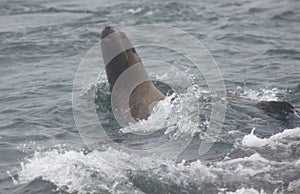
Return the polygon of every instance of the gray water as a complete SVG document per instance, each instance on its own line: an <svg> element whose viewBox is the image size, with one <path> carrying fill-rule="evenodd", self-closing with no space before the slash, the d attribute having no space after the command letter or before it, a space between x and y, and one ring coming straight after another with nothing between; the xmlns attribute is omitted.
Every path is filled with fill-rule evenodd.
<svg viewBox="0 0 300 194"><path fill-rule="evenodd" d="M231 193L300 193L300 123L298 118L293 116L272 115L256 108L253 104L262 100L289 101L296 109L300 110L300 90L296 87L300 82L300 2L295 0L237 1L166 1L162 2L142 1L47 1L12 1L0 0L0 58L1 64L0 79L0 193ZM83 142L74 121L72 103L72 91L76 72L85 55L99 40L102 28L108 24L119 29L143 24L160 24L178 28L192 35L206 46L218 64L223 75L226 91L237 97L228 100L225 121L217 141L209 152L203 156L198 155L200 134L205 133L205 123L211 110L200 110L204 115L203 128L195 128L188 126L194 138L192 142L176 161L153 158L140 158L115 149L91 150ZM130 135L121 133L113 118L110 108L110 98L106 82L96 83L97 91L95 98L99 120L104 123L108 131L127 143L131 141ZM159 49L155 47L137 48L142 59L166 59L171 64L179 68L192 69L191 65L178 54L166 49ZM159 132L149 138L139 140L137 148L167 141L167 136ZM183 93L187 88L178 84L175 88ZM98 158L105 158L121 166L112 165ZM151 123L146 122L143 127L148 129ZM201 78L196 76L195 81L201 82ZM182 105L191 108L193 103ZM206 90L200 90L200 96ZM143 167L136 170L136 166ZM122 166L130 168L125 170Z"/></svg>

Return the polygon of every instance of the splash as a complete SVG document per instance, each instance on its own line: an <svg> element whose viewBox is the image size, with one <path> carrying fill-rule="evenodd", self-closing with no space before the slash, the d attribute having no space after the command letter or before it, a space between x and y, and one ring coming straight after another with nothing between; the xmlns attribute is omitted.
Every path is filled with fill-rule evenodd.
<svg viewBox="0 0 300 194"><path fill-rule="evenodd" d="M279 147L287 149L290 148L294 144L292 143L297 143L300 139L300 127L296 127L298 128L291 129L287 129L280 133L274 135L268 138L260 138L258 137L254 134L255 128L250 132L252 133L243 137L242 144L243 146L254 147L259 147L268 146L274 149L278 148Z"/></svg>
<svg viewBox="0 0 300 194"><path fill-rule="evenodd" d="M283 96L285 95L286 91L281 90L277 88L268 89L270 88L261 89L257 91L250 89L247 87L241 87L239 85L233 93L238 96L255 101L277 101L282 100Z"/></svg>
<svg viewBox="0 0 300 194"><path fill-rule="evenodd" d="M56 150L40 152L35 152L32 157L21 163L21 169L18 175L19 179L17 183L22 184L27 183L41 177L43 181L48 181L56 185L58 191L76 192L83 193L102 193L142 193L139 188L135 188L132 174L136 173L135 169L140 168L147 168L151 174L154 173L166 180L173 182L182 182L195 180L200 181L205 179L205 177L213 177L214 175L209 172L208 168L199 161L193 163L189 165L185 165L185 162L177 164L171 161L149 157L145 158L141 158L135 155L131 155L112 149L102 152L96 151L86 154L82 152L70 150ZM107 158L119 161L119 166L114 166L106 162ZM158 165L165 166L168 168L152 168ZM182 177L178 179L177 175L182 173Z"/></svg>
<svg viewBox="0 0 300 194"><path fill-rule="evenodd" d="M19 173L19 183L24 183L29 182L40 177L44 180L55 184L58 188L58 190L64 190L68 192L77 192L81 193L92 192L96 192L123 193L127 191L132 191L132 193L140 193L139 191L134 189L125 172L121 169L104 162L103 157L111 157L109 158L119 160L121 165L125 162L130 159L128 155L114 150L110 150L103 152L94 151L86 155L82 152L70 150L71 151L61 150L50 150L52 151L35 152L32 158L27 159L27 161L21 163L21 170Z"/></svg>
<svg viewBox="0 0 300 194"><path fill-rule="evenodd" d="M185 192L196 193L257 193L277 193L294 192L298 191L300 187L299 174L299 156L291 157L293 148L298 145L300 137L300 127L292 129L287 129L282 132L267 138L262 139L254 135L255 129L250 135L246 135L242 140L246 142L251 142L262 141L261 145L256 147L255 143L244 143L240 145L243 149L247 149L254 144L257 152L244 157L232 158L228 157L220 161L212 161L207 165L198 160L194 161L182 161L178 163L170 160L163 160L153 156L140 157L112 149L104 151L93 151L87 154L80 151L61 149L57 149L46 151L36 151L33 156L27 159L21 163L21 168L18 174L18 183L28 183L36 179L41 178L45 181L49 181L57 186L58 191L85 193L89 192L92 193L153 193L158 188L165 193L171 193L175 191L179 193ZM284 152L289 153L286 157L278 154L279 159L270 158L265 152L271 152L266 148L272 148L271 155ZM118 166L111 165L117 161L118 161ZM107 159L114 161L111 163L107 162Z"/></svg>
<svg viewBox="0 0 300 194"><path fill-rule="evenodd" d="M258 137L254 135L255 128L253 128L250 134L245 136L244 137L242 141L242 145L244 146L253 147L262 147L269 144L270 142L270 140L265 138L264 139L258 138Z"/></svg>
<svg viewBox="0 0 300 194"><path fill-rule="evenodd" d="M247 188L243 187L244 188L239 189L234 192L227 192L227 194L266 194L263 189L260 191L255 190L257 189L249 188L251 189Z"/></svg>
<svg viewBox="0 0 300 194"><path fill-rule="evenodd" d="M164 133L165 135L169 135L170 137L175 139L180 137L183 135L188 135L193 136L197 133L199 133L209 125L209 122L200 123L199 120L200 99L207 95L207 91L198 87L196 84L192 86L188 87L187 92L182 94L178 94L174 93L158 103L154 108L154 110L147 120L142 120L136 123L133 123L126 127L119 130L124 133L142 133L149 134L161 129L166 129Z"/></svg>

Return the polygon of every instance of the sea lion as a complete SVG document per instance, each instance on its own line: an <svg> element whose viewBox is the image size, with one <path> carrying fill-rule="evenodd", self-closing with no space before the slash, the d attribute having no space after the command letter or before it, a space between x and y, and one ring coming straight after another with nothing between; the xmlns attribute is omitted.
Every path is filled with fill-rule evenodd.
<svg viewBox="0 0 300 194"><path fill-rule="evenodd" d="M138 64L142 65L139 73L147 75L142 63L141 60L136 51L127 37L123 32L115 30L112 26L106 26L103 30L101 34L101 47L103 59L106 66L105 66L107 77L110 87L111 93L115 84L118 79L123 72L134 65ZM129 100L130 115L136 120L147 119L150 114L155 103L164 99L165 97L154 85L149 79L135 87L130 95Z"/></svg>
<svg viewBox="0 0 300 194"><path fill-rule="evenodd" d="M293 114L295 113L295 109L290 103L282 101L262 101L256 104L257 109L258 108L264 110L268 112L282 115L286 116L287 115Z"/></svg>
<svg viewBox="0 0 300 194"><path fill-rule="evenodd" d="M103 29L101 36L101 46L103 59L106 66L106 72L108 80L110 87L110 91L112 91L115 83L123 72L132 66L139 63L143 66L140 58L137 53L135 49L132 45L130 41L124 33L120 31L116 31L113 27L108 26ZM164 99L166 97L153 85L152 81L148 80L135 87L130 95L129 102L130 113L132 117L136 120L143 119L147 119L151 113L154 103ZM262 101L254 105L258 108L266 111L267 112L283 115L286 115L295 113L295 108L291 104L287 102L277 101ZM147 74L144 68L142 68L139 73L142 74ZM228 94L225 96L235 98L238 97L232 94ZM300 87L300 83L297 88L298 90Z"/></svg>

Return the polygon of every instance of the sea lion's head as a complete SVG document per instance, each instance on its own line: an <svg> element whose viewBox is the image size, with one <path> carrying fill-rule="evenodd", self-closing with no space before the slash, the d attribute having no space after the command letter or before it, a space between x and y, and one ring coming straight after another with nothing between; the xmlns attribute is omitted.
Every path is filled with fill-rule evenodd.
<svg viewBox="0 0 300 194"><path fill-rule="evenodd" d="M110 87L111 92L114 85L114 84L118 78L128 67L128 57L126 53L125 43L124 38L121 33L110 26L106 26L102 31L101 36L101 44L102 56L105 64L107 76Z"/></svg>
<svg viewBox="0 0 300 194"><path fill-rule="evenodd" d="M141 61L130 41L124 33L120 31L116 30L112 26L107 26L102 30L101 37L101 43L102 53L103 59L105 64L108 81L110 85L110 91L111 91L116 81L123 72L129 67L137 63L141 62Z"/></svg>
<svg viewBox="0 0 300 194"><path fill-rule="evenodd" d="M110 26L106 26L102 31L101 35L101 39L105 38L107 36L112 33L116 32L114 28Z"/></svg>

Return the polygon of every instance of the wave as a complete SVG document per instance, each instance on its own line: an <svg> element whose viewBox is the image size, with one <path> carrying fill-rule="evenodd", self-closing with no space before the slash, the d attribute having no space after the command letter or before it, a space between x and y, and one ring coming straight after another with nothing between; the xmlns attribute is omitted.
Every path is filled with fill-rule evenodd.
<svg viewBox="0 0 300 194"><path fill-rule="evenodd" d="M122 193L149 193L153 192L158 188L162 191L172 193L174 189L178 192L186 191L192 193L206 192L221 193L225 192L232 193L243 193L247 192L258 193L270 193L279 191L288 192L295 192L300 189L300 183L297 178L299 174L299 157L300 153L297 150L300 137L300 127L292 129L287 129L268 138L262 139L256 136L252 133L244 137L241 144L235 145L246 150L251 147L256 149L256 153L248 152L249 156L235 158L227 157L220 161L212 162L205 164L198 160L190 162L183 160L178 163L174 161L164 160L150 156L142 158L136 155L132 155L113 149L109 149L105 151L93 151L87 154L81 151L77 151L65 149L54 149L46 151L35 151L34 155L20 163L21 168L18 173L17 184L27 183L35 180L41 177L43 181L48 181L56 185L59 190L83 193L87 192ZM278 154L277 158L271 158L264 153L270 150L261 149L268 146L272 151L273 154ZM284 152L290 156L279 155Z"/></svg>

